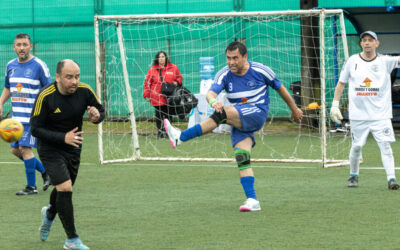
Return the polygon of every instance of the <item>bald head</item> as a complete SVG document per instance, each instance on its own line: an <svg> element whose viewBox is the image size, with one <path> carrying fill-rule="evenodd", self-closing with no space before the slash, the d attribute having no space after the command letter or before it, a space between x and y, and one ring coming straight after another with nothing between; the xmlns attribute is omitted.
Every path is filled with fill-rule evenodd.
<svg viewBox="0 0 400 250"><path fill-rule="evenodd" d="M65 59L63 60L58 62L57 66L56 71L57 74L61 75L62 71L65 66L75 66L79 68L79 64L73 60L69 59Z"/></svg>

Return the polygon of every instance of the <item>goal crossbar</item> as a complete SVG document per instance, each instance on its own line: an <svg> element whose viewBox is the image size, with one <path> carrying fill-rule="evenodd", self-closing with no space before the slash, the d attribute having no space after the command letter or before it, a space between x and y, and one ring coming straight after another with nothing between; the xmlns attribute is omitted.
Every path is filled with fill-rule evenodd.
<svg viewBox="0 0 400 250"><path fill-rule="evenodd" d="M176 18L188 18L211 17L232 17L265 16L288 15L294 15L317 14L323 13L330 14L335 14L342 15L344 10L338 9L319 9L317 10L298 10L276 11L270 11L248 12L237 12L203 13L193 13L171 14L157 14L135 15L96 15L94 20L120 20L143 19L158 19L163 18L167 19Z"/></svg>

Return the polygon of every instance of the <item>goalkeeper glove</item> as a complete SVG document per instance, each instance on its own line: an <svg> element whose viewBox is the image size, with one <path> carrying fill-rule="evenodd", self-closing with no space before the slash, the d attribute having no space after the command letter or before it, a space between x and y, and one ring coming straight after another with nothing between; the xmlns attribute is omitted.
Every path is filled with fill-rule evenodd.
<svg viewBox="0 0 400 250"><path fill-rule="evenodd" d="M330 116L332 120L338 124L341 124L341 121L343 118L339 108L339 101L333 100L330 112Z"/></svg>

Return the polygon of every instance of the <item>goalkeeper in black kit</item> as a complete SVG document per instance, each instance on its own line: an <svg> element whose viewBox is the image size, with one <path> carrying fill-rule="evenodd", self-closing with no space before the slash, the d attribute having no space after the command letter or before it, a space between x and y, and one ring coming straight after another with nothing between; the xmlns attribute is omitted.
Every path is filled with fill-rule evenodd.
<svg viewBox="0 0 400 250"><path fill-rule="evenodd" d="M45 241L48 237L51 226L57 213L68 236L63 247L66 249L90 249L82 243L77 233L75 228L72 198L72 187L75 182L77 176L80 163L80 158L83 139L82 122L85 111L87 111L89 120L96 124L101 122L104 118L104 109L89 85L80 82L80 69L78 63L68 59L58 62L55 76L57 80L40 91L35 103L32 112L30 121L32 134L38 139L38 145L37 150L40 158L55 188L51 192L49 205L42 208L41 212L42 216L42 223L39 229L41 241Z"/></svg>

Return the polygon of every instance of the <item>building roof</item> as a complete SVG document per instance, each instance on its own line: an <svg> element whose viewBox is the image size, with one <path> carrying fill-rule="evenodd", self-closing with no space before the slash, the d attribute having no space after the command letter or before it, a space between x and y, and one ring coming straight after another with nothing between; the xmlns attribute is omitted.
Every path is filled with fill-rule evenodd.
<svg viewBox="0 0 400 250"><path fill-rule="evenodd" d="M329 9L343 9L345 16L354 26L358 35L367 30L373 30L378 36L379 40L381 43L379 50L380 53L395 53L400 54L400 50L399 46L400 42L400 6L381 6L359 7L342 7L338 6L336 7L329 7Z"/></svg>

